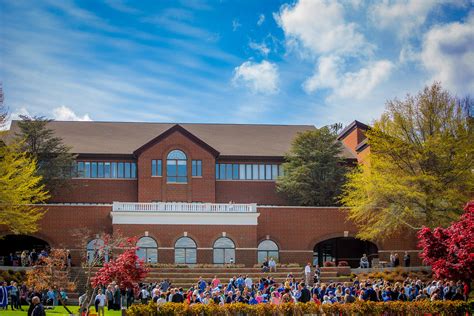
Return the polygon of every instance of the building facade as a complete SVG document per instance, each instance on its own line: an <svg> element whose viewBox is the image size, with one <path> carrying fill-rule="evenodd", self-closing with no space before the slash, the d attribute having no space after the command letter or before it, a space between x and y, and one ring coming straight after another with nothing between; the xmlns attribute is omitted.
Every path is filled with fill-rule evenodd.
<svg viewBox="0 0 474 316"><path fill-rule="evenodd" d="M283 263L315 263L347 261L356 267L363 252L374 258L386 259L390 253L409 251L416 262L417 252L414 235L406 234L377 242L362 241L355 238L358 229L346 218L347 210L333 207L290 207L284 196L276 192L276 179L284 173L281 166L294 138L299 132L314 129L314 126L294 125L183 124L98 122L64 122L54 121L48 125L77 155L74 177L67 186L53 193L49 204L44 206L47 211L40 224L41 230L33 236L7 236L2 243L3 255L18 249L19 245L41 247L45 245L70 248L74 258L101 242L98 237L102 233L120 232L125 235L138 237L139 256L151 263L208 264L236 263L252 266L270 256ZM368 127L356 121L345 128L338 137L343 146L342 157L349 163L363 162L369 149L364 134ZM90 241L88 246L81 245L76 232L81 229ZM11 133L19 132L17 122L12 121Z"/></svg>

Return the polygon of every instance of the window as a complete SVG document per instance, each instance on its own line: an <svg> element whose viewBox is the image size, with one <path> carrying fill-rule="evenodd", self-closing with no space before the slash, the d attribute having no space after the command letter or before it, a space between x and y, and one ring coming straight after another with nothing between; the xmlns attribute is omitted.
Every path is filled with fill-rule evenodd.
<svg viewBox="0 0 474 316"><path fill-rule="evenodd" d="M168 154L167 159L167 182L172 183L187 183L187 160L186 156L183 151L177 150L173 150Z"/></svg>
<svg viewBox="0 0 474 316"><path fill-rule="evenodd" d="M175 263L180 264L195 264L197 261L197 247L195 241L188 237L181 237L176 241L175 246Z"/></svg>
<svg viewBox="0 0 474 316"><path fill-rule="evenodd" d="M135 162L90 162L77 161L76 163L77 177L84 178L108 178L106 179L115 178L131 178L136 179L137 174Z"/></svg>
<svg viewBox="0 0 474 316"><path fill-rule="evenodd" d="M162 176L162 160L152 160L152 176Z"/></svg>
<svg viewBox="0 0 474 316"><path fill-rule="evenodd" d="M104 178L104 163L102 162L98 162L98 177L100 178Z"/></svg>
<svg viewBox="0 0 474 316"><path fill-rule="evenodd" d="M93 178L97 178L97 164L96 162L92 162L91 165L91 177Z"/></svg>
<svg viewBox="0 0 474 316"><path fill-rule="evenodd" d="M146 263L157 263L158 261L157 243L156 242L153 238L149 237L143 237L138 240L138 241L136 245L138 247L136 251L137 256Z"/></svg>
<svg viewBox="0 0 474 316"><path fill-rule="evenodd" d="M84 162L78 162L77 165L77 177L84 177L85 173L84 175Z"/></svg>
<svg viewBox="0 0 474 316"><path fill-rule="evenodd" d="M260 242L257 249L258 255L258 262L261 263L265 261L265 259L268 259L273 258L277 263L279 259L279 249L277 245L274 241L270 240L265 240L261 242Z"/></svg>
<svg viewBox="0 0 474 316"><path fill-rule="evenodd" d="M235 262L235 247L234 243L231 239L224 237L220 237L222 238L217 239L214 244L213 251L214 264L221 264L230 263L231 261Z"/></svg>
<svg viewBox="0 0 474 316"><path fill-rule="evenodd" d="M221 180L275 180L282 175L282 166L275 164L224 164L216 163L216 179ZM194 162L193 164L193 171L194 169Z"/></svg>
<svg viewBox="0 0 474 316"><path fill-rule="evenodd" d="M111 176L111 172L110 174L111 169L110 166L111 168L111 163L109 162L105 162L104 165L104 178L110 178Z"/></svg>
<svg viewBox="0 0 474 316"><path fill-rule="evenodd" d="M202 175L202 160L192 160L192 176L195 177L201 177Z"/></svg>
<svg viewBox="0 0 474 316"><path fill-rule="evenodd" d="M87 254L87 259L89 263L96 262L96 263L107 262L109 261L109 252L108 248L104 246L104 241L101 239L93 239L88 243L86 248Z"/></svg>

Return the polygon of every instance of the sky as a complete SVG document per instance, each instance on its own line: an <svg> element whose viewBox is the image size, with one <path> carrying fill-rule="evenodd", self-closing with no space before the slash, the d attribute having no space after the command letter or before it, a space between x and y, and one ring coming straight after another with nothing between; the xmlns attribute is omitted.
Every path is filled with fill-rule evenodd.
<svg viewBox="0 0 474 316"><path fill-rule="evenodd" d="M347 0L343 1L303 0L294 1L218 0L155 1L95 0L68 1L64 0L0 0L0 80L3 86L5 104L14 120L21 114L38 115L61 120L232 123L301 124L321 126L338 122L346 125L355 120L370 124L384 111L386 101L412 94L435 81L459 97L474 94L474 0L434 1L428 0L380 1Z"/></svg>

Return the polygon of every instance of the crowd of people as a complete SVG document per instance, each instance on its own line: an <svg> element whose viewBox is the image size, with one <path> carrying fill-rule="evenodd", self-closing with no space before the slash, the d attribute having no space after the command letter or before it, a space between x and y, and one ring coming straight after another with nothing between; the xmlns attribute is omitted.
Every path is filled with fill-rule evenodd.
<svg viewBox="0 0 474 316"><path fill-rule="evenodd" d="M230 280L223 282L216 276L211 280L205 280L201 278L187 290L175 287L167 280L157 284L142 285L140 292L140 301L145 304L150 300L160 304L168 302L195 304L208 304L212 302L219 304L243 303L248 304L255 304L264 303L277 304L293 302L313 302L318 304L347 303L352 303L358 300L365 301L385 302L389 301L452 300L467 300L469 292L469 285L460 281L456 282L444 280L436 280L428 282L408 278L402 282L391 282L381 279L370 279L361 281L356 278L353 282L335 282L323 283L318 280L319 276L315 273L315 282L305 283L304 278L298 279L290 273L284 282L278 283L271 277L265 277L255 280L248 276L241 275L235 276Z"/></svg>
<svg viewBox="0 0 474 316"><path fill-rule="evenodd" d="M25 284L19 285L17 282L11 281L9 285L5 282L0 282L0 309L8 309L8 305L13 310L23 310L22 306L33 306L33 297L37 297L42 306L49 306L53 307L59 305L59 295L63 301L66 305L68 299L67 293L64 288L56 289L51 288L47 290L41 291L29 287Z"/></svg>
<svg viewBox="0 0 474 316"><path fill-rule="evenodd" d="M3 265L8 266L19 266L26 267L33 266L37 264L50 255L48 249L44 249L40 250L33 249L31 250L24 250L20 252L13 252L8 255L3 257ZM67 261L68 266L71 266L71 256L68 250L68 263Z"/></svg>

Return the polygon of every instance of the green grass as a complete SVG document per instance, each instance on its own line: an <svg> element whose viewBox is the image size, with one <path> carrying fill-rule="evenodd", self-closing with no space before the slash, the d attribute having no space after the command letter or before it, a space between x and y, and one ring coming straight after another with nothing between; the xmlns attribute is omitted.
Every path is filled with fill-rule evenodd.
<svg viewBox="0 0 474 316"><path fill-rule="evenodd" d="M11 309L6 310L1 310L0 313L1 316L26 316L27 314L28 306L22 306L23 310L24 311L20 311L16 310L12 311ZM46 315L53 316L69 315L69 314L62 306L58 306L53 309L46 309ZM119 316L121 315L121 311L107 311L107 307L105 310L105 315L110 316ZM78 311L79 307L77 306L69 306L68 304L68 308L72 311L71 312L75 314L79 314ZM93 306L91 311L95 312L95 310Z"/></svg>

